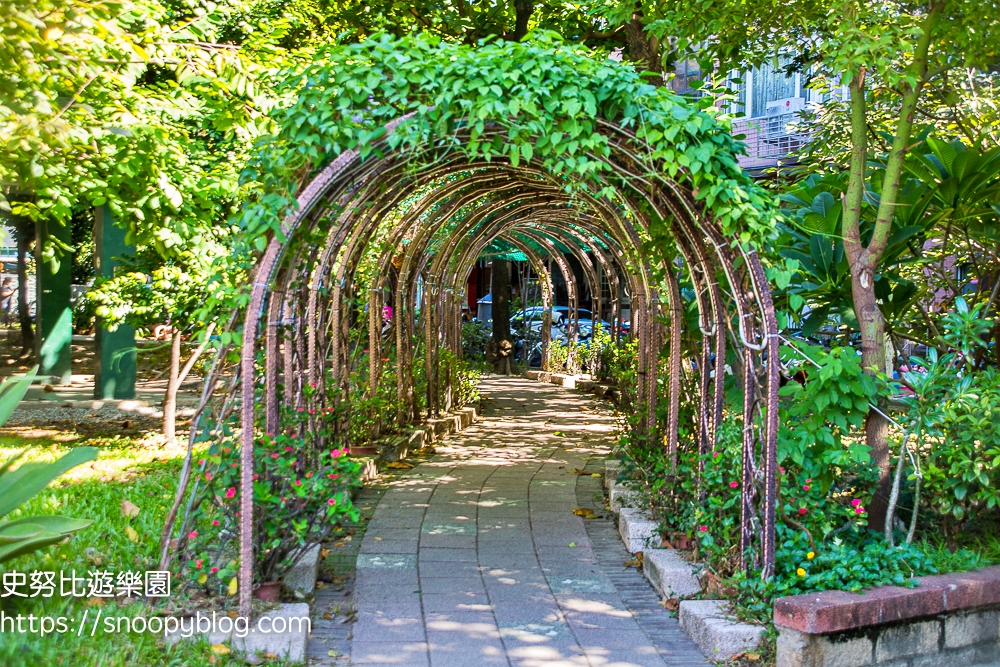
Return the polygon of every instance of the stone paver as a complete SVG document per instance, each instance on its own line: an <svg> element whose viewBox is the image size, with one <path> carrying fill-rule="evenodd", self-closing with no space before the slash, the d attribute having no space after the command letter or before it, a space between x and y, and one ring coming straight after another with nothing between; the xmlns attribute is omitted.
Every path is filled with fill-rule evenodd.
<svg viewBox="0 0 1000 667"><path fill-rule="evenodd" d="M589 507L604 515L600 478L575 474L572 469L601 472L615 422L591 397L525 379L490 377L483 384L485 419L437 445L438 454L394 480L375 509L359 550L354 591L357 620L351 631L350 662L356 665L559 667L707 666L697 649L658 602L656 593L635 569L622 568L629 558L609 518L585 520L571 512L576 507Z"/></svg>

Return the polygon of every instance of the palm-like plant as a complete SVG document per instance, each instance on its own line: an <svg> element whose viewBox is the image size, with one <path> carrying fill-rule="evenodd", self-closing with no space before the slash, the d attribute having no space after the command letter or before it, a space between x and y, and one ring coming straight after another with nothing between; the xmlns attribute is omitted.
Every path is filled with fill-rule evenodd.
<svg viewBox="0 0 1000 667"><path fill-rule="evenodd" d="M98 450L92 447L80 447L51 463L26 463L13 470L12 466L25 455L25 450L0 464L0 563L58 542L90 525L91 521L54 515L30 517L11 521L4 518L44 489L51 481L76 466L95 458ZM5 423L25 394L35 375L33 371L24 377L9 378L0 385L0 425Z"/></svg>

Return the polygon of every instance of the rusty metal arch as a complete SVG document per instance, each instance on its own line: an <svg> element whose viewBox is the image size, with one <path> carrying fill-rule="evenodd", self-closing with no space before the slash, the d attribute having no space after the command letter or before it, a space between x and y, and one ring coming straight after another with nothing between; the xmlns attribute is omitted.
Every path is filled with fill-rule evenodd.
<svg viewBox="0 0 1000 667"><path fill-rule="evenodd" d="M777 359L776 321L761 262L753 252L729 242L689 189L631 149L641 144L628 129L600 120L613 152L606 161L621 193L616 202L598 198L589 191L567 193L564 182L536 166L469 162L458 153L441 154L433 147L397 160L391 152L364 161L356 151L345 151L317 174L297 198L298 209L283 221L283 240L273 236L259 257L252 278L249 304L241 319L235 315L228 331L236 331L242 318L241 362L237 377L212 408L208 404L223 374L213 369L192 428L191 443L240 408L243 472L240 498L251 498L256 397L261 376L266 430L278 427L278 404L300 401L301 387L289 386L293 375L320 384L328 371L335 384L345 382L345 328L356 314L345 305L356 287L354 277L377 232L381 234L375 277L368 293L369 379L373 388L380 369L375 347L383 342L376 326L387 285L393 286L399 391L406 398L404 420L414 419L408 340L422 327L428 378L439 372L437 349L461 353L461 336L455 325L470 264L493 239L501 239L522 250L543 284L546 318L553 298L547 255L563 274L575 312L576 278L558 244L575 256L600 304L602 271L615 279L614 300L624 280L633 299L633 335L640 337L640 393L648 408L646 428L655 426L656 368L663 338L669 343L670 402L667 441L672 456L676 452L682 306L677 273L682 267L668 258L643 255L650 222L643 210L650 210L667 223L696 295L702 344L700 390L702 448L716 435L721 418L722 367L725 363L725 334L731 320L718 278L725 280L739 336L745 394L743 472L743 553L751 553L755 537L760 546L753 558L767 577L773 567L775 465L777 421L777 364L761 364L762 358ZM249 500L241 510L240 611L249 611L253 507ZM653 266L661 268L670 326L666 332L658 320L660 284L653 278ZM428 394L427 411L447 410L451 398ZM709 377L709 341L716 356L714 379ZM214 367L218 369L231 348L222 349ZM419 323L416 286L423 285ZM263 375L256 369L258 349L263 353ZM178 493L172 516L181 502L186 480ZM387 137L402 119L386 125Z"/></svg>

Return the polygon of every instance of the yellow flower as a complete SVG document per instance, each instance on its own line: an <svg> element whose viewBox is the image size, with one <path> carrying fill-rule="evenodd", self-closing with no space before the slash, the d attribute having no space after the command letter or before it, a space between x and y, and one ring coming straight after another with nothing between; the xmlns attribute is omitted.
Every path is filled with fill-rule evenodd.
<svg viewBox="0 0 1000 667"><path fill-rule="evenodd" d="M807 553L807 559L810 560L814 559L815 555L815 553L811 551Z"/></svg>
<svg viewBox="0 0 1000 667"><path fill-rule="evenodd" d="M806 577L806 573L805 569L801 568L798 568L796 572L798 576L802 577Z"/></svg>

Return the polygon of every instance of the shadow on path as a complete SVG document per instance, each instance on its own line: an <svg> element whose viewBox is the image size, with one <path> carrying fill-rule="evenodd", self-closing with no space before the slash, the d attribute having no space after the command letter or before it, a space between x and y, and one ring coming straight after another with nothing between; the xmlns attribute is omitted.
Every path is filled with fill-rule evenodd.
<svg viewBox="0 0 1000 667"><path fill-rule="evenodd" d="M354 597L358 616L351 635L351 664L450 667L505 665L520 667L637 667L671 665L707 665L697 649L658 602L655 594L638 572L621 567L629 557L608 518L586 520L572 513L575 507L586 506L603 513L600 479L571 472L574 468L601 471L613 436L614 419L591 397L525 379L492 377L483 382L484 408L481 421L437 446L438 454L394 480L376 507L358 553Z"/></svg>

